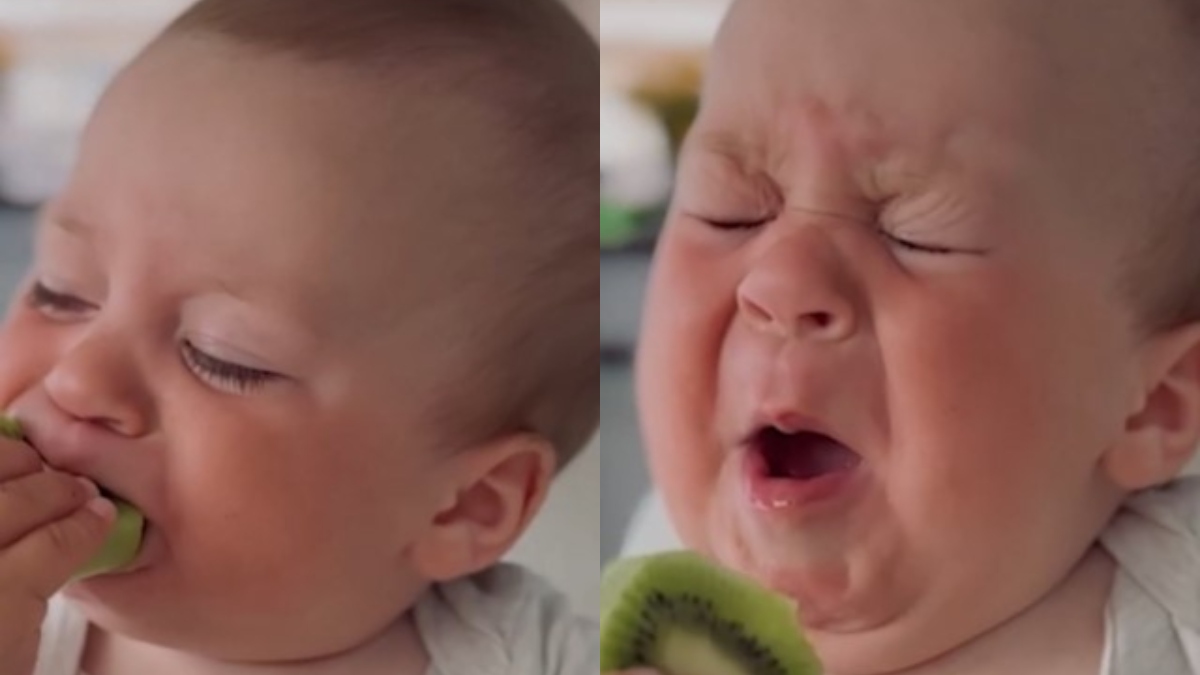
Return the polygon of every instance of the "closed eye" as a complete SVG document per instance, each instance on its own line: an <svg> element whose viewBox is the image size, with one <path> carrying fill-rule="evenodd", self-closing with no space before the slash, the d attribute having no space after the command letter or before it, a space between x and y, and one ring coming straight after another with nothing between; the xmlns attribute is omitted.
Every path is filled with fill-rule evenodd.
<svg viewBox="0 0 1200 675"><path fill-rule="evenodd" d="M692 216L697 220L715 229L723 231L739 231L752 230L763 226L770 223L773 219L772 217L767 217L755 219L721 219L698 216Z"/></svg>
<svg viewBox="0 0 1200 675"><path fill-rule="evenodd" d="M774 216L752 219L723 219L694 215L693 218L716 230L727 232L744 232L753 230L769 224L774 220ZM894 235L880 226L877 231L888 243L906 251L928 255L948 255L959 253L957 249L919 242Z"/></svg>
<svg viewBox="0 0 1200 675"><path fill-rule="evenodd" d="M96 310L97 306L78 297L52 290L40 281L34 283L27 294L27 302L30 307L52 318L69 318Z"/></svg>
<svg viewBox="0 0 1200 675"><path fill-rule="evenodd" d="M282 379L281 375L228 362L210 355L185 341L181 348L183 359L188 368L200 378L216 388L238 394L245 394L275 380ZM35 282L28 291L26 302L30 307L54 320L71 320L99 309L96 305L72 295L53 290L41 282Z"/></svg>
<svg viewBox="0 0 1200 675"><path fill-rule="evenodd" d="M184 362L198 377L216 388L236 394L247 394L275 380L283 379L281 375L268 371L248 367L232 363L216 358L201 350L188 341L183 341L181 348Z"/></svg>
<svg viewBox="0 0 1200 675"><path fill-rule="evenodd" d="M893 235L886 231L881 229L880 234L890 243L904 250L931 255L948 255L958 252L954 249L938 246L920 243Z"/></svg>

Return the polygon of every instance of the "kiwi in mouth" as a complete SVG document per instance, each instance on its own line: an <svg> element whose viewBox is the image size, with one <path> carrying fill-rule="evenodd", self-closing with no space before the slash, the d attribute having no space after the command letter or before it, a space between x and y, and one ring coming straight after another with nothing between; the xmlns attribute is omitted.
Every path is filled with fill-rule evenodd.
<svg viewBox="0 0 1200 675"><path fill-rule="evenodd" d="M601 673L640 667L651 667L666 675L820 675L822 668L804 636L791 603L738 574L719 567L690 552L670 552L621 560L607 567L602 579Z"/></svg>
<svg viewBox="0 0 1200 675"><path fill-rule="evenodd" d="M144 516L136 507L101 487L103 496L113 502L117 510L116 520L101 550L72 576L71 580L75 581L89 577L119 571L132 562L140 549L145 523ZM6 416L0 416L0 435L16 440L25 440L25 435L18 420Z"/></svg>
<svg viewBox="0 0 1200 675"><path fill-rule="evenodd" d="M102 490L103 495L113 502L117 510L117 515L115 523L100 551L71 577L72 582L88 577L120 571L133 562L140 548L145 524L143 514L130 503Z"/></svg>

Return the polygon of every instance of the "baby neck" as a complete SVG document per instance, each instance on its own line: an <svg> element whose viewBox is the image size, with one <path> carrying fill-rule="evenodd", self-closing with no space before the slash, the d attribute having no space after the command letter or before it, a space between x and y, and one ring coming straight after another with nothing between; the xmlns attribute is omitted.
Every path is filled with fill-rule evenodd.
<svg viewBox="0 0 1200 675"><path fill-rule="evenodd" d="M1105 614L1115 575L1116 563L1102 549L1094 548L1062 583L1035 605L1006 623L946 654L912 669L885 675L1010 675L1014 673L1026 673L1030 675L1096 675L1101 669L1105 643Z"/></svg>
<svg viewBox="0 0 1200 675"><path fill-rule="evenodd" d="M131 640L118 635L103 632L94 626L90 629L82 666L87 675L118 675L130 673L171 673L175 675L343 675L347 673L366 675L425 675L429 668L430 659L411 616L406 615L379 634L353 649L336 655L301 662L252 664L223 662Z"/></svg>

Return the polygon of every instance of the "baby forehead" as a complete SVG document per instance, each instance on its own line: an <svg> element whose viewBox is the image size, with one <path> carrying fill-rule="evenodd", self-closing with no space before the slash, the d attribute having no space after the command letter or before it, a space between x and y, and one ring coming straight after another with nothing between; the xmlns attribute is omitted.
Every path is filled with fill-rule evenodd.
<svg viewBox="0 0 1200 675"><path fill-rule="evenodd" d="M928 152L972 142L1042 151L1075 151L1088 146L1105 147L1145 126L1147 111L1174 107L1187 69L1176 26L1163 14L1134 7L1104 8L1078 14L1025 1L970 0L949 4L922 0L900 3L855 0L833 3L804 0L744 0L735 4L714 46L697 129L736 138L736 143L718 143L773 156L812 150L813 143L834 140L856 154L869 155L904 146ZM1146 63L1162 64L1151 78L1143 71Z"/></svg>
<svg viewBox="0 0 1200 675"><path fill-rule="evenodd" d="M1048 35L1049 28L1021 15L1015 8L1026 3L1022 0L999 2L972 0L950 4L925 0L900 3L859 0L828 2L809 0L741 0L733 5L714 44L716 74L726 62L733 68L754 63L757 69L740 71L741 76L778 83L791 79L826 80L834 75L863 79L879 73L887 80L901 78L906 85L955 81L978 75L980 70L1001 67L1011 69L1047 64L1058 36ZM999 73L988 72L989 81Z"/></svg>
<svg viewBox="0 0 1200 675"><path fill-rule="evenodd" d="M1016 132L1036 113L1050 84L1030 75L1001 49L957 53L953 59L926 41L914 40L911 45L888 34L879 41L870 38L841 41L809 41L803 36L758 37L753 27L739 27L736 21L715 48L708 75L700 124L737 131L744 138L755 133L769 137L774 144L801 140L814 134L833 135L861 150L871 150L890 139L903 139L915 145L930 145L967 126L1007 133ZM762 30L787 34L786 27L766 23ZM804 23L804 30L813 31L817 27Z"/></svg>
<svg viewBox="0 0 1200 675"><path fill-rule="evenodd" d="M1023 144L1015 142L1015 130L993 119L965 116L914 115L906 118L883 106L851 104L836 105L814 95L779 102L756 111L722 112L718 103L699 119L682 152L681 177L685 183L712 184L712 180L746 179L766 184L804 186L829 195L849 190L875 200L920 188L941 177L982 178L998 183L1006 170L1021 162Z"/></svg>

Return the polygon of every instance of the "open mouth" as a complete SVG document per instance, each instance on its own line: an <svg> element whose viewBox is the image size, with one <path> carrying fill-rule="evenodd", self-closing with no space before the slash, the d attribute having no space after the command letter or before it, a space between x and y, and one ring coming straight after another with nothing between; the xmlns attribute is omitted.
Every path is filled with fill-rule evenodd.
<svg viewBox="0 0 1200 675"><path fill-rule="evenodd" d="M755 437L753 445L765 464L768 479L809 481L840 473L848 472L858 467L862 461L861 456L834 438L820 433L805 431L791 433L769 426L760 431Z"/></svg>

